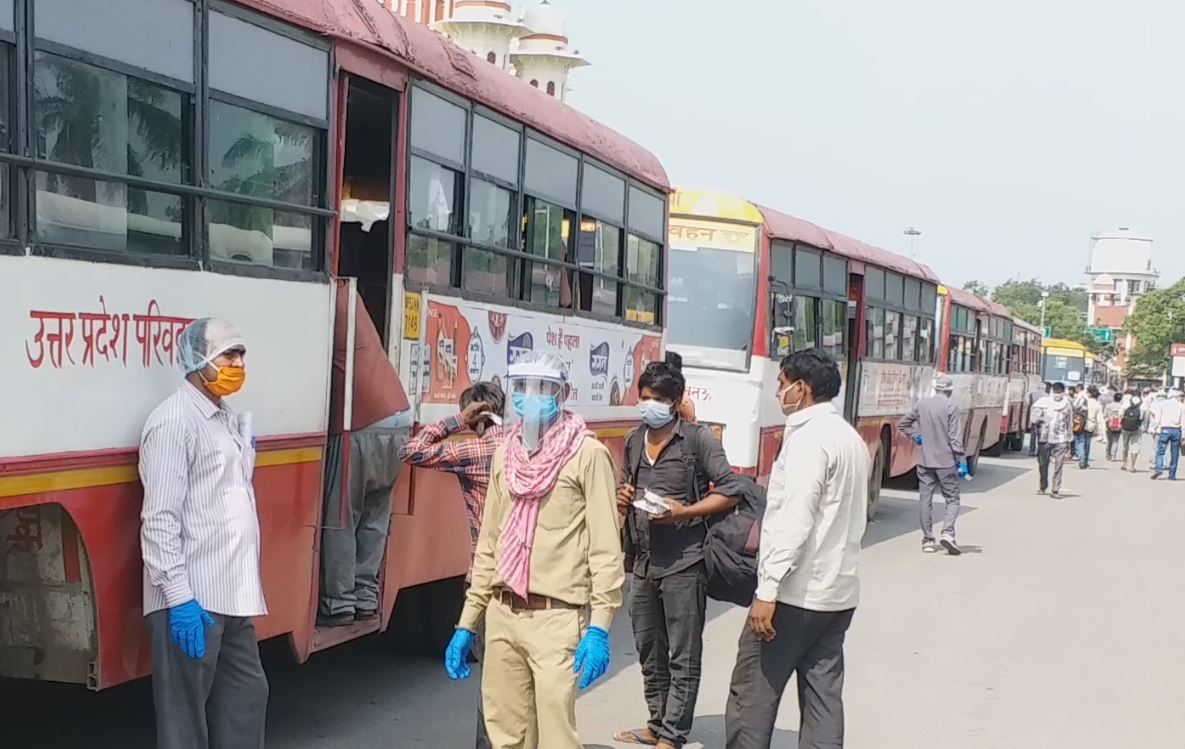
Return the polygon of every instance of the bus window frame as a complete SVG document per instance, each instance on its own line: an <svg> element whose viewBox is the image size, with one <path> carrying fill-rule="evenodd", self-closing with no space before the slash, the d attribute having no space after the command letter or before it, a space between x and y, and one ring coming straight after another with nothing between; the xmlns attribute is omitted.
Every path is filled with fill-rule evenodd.
<svg viewBox="0 0 1185 749"><path fill-rule="evenodd" d="M937 287L927 280L894 271L879 266L869 265L862 280L865 295L864 302L866 309L882 310L886 316L886 333L888 316L892 312L900 317L896 357L890 357L884 354L887 347L882 343L882 356L874 357L871 353L871 345L867 344L861 354L861 360L876 362L926 366L932 363L935 344L934 337L940 333L937 324L937 308L927 310L924 304L926 287L932 288L937 298ZM913 317L918 321L915 335L913 356L907 357L903 349L904 320L906 316ZM902 279L902 304L890 303L887 298L888 279L891 274ZM874 295L868 282L868 270L880 271L884 283L879 296ZM930 351L919 352L921 334L926 320L930 320ZM914 306L909 306L909 299L906 291L911 280L918 284L918 298Z"/></svg>
<svg viewBox="0 0 1185 749"><path fill-rule="evenodd" d="M416 77L410 81L405 95L409 133L414 110L412 89L419 88L461 107L466 114L464 164L458 164L407 144L407 162L401 167L408 170L411 157L423 158L459 172L464 187L460 205L462 220L460 236L405 226L397 227L406 237L413 234L453 244L454 266L450 286L407 280L406 265L400 269L406 290L519 308L542 313L576 317L660 332L664 326L667 289L634 282L625 278L629 235L633 235L659 246L658 277L665 285L670 242L629 225L629 190L634 187L666 203L666 197L648 185L572 147L424 78ZM512 229L512 247L500 247L468 238L468 215L473 177L512 191L513 215L524 218L528 197L573 213L574 218L569 238L569 254L574 253L582 219L586 217L620 229L621 237L617 276L580 266L578 262L544 258L526 251L526 234L520 219ZM576 287L580 274L610 279L617 284L616 315L582 310L574 287L571 308L531 301L526 298L528 287L525 270L527 262L560 268L571 275L569 283ZM473 126L475 116L483 116L519 133L518 184L514 185L472 168ZM526 187L526 153L530 139L577 159L575 204L529 191ZM507 257L514 265L513 280L508 297L464 289L463 256L466 247ZM623 222L604 218L594 211L584 213L582 203L585 162L597 169L623 181ZM658 296L655 323L626 320L625 287L637 288ZM411 190L409 185L404 194L404 210L409 211ZM669 210L664 209L664 232L669 226Z"/></svg>
<svg viewBox="0 0 1185 749"><path fill-rule="evenodd" d="M337 195L330 166L336 156L331 134L336 117L334 92L336 87L334 44L326 38L223 0L192 1L194 15L193 34L194 82L184 81L126 62L37 37L31 0L14 0L15 32L0 31L0 43L10 45L13 60L5 85L10 87L10 151L0 151L0 163L8 165L11 201L10 238L0 238L0 254L19 254L130 266L213 272L225 275L320 283L329 281L330 233L337 212L329 203ZM181 182L174 183L43 159L35 156L37 126L32 98L35 54L43 52L164 87L182 95L183 163ZM36 202L35 175L40 172L113 183L181 198L183 207L182 235L185 245L185 255L162 255L36 241ZM327 117L323 120L211 89L208 84L209 46L208 15L215 11L326 52L327 80L325 95ZM217 101L313 128L317 135L313 149L313 196L308 206L224 191L210 187L209 170L210 101ZM212 259L208 239L210 200L310 216L314 269L296 269Z"/></svg>
<svg viewBox="0 0 1185 749"><path fill-rule="evenodd" d="M815 323L813 338L818 346L822 348L823 334L823 301L848 303L847 292L829 291L825 289L825 258L835 258L843 261L845 277L850 273L850 263L846 257L801 242L785 242L773 239L770 244L770 265L766 274L768 278L786 285L786 290L769 289L766 307L769 359L779 358L776 331L778 316L776 293L789 294L793 304L800 298L812 299ZM802 286L798 279L798 254L800 250L818 259L819 277L817 286ZM774 275L774 253L788 250L790 259L789 266L792 275L789 281ZM850 344L845 326L841 332L844 340L841 347L846 362ZM790 353L795 353L792 334ZM755 328L753 345L757 344Z"/></svg>

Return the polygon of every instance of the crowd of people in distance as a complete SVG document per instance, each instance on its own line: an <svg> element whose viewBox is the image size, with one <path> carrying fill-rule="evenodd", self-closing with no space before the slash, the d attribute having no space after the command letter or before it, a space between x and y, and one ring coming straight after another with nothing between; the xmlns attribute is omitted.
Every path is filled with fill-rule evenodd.
<svg viewBox="0 0 1185 749"><path fill-rule="evenodd" d="M1039 495L1048 493L1055 499L1062 499L1063 467L1067 460L1076 460L1081 471L1091 468L1094 442L1099 442L1108 462L1120 462L1122 472L1140 473L1139 458L1145 441L1153 447L1149 461L1150 478L1155 481L1168 473L1168 480L1176 480L1182 447L1182 430L1185 426L1185 392L1170 388L1117 390L1106 387L1070 385L1058 382L1045 384L1044 389L1033 393L1029 455L1039 460Z"/></svg>

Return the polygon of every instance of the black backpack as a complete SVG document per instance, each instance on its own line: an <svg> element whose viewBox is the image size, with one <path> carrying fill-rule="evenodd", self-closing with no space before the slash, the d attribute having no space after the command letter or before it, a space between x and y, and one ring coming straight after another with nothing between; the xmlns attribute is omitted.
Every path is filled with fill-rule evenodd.
<svg viewBox="0 0 1185 749"><path fill-rule="evenodd" d="M1141 406L1138 404L1131 404L1124 412L1121 425L1123 430L1128 432L1139 431L1142 422L1141 411Z"/></svg>
<svg viewBox="0 0 1185 749"><path fill-rule="evenodd" d="M765 490L750 477L738 475L743 487L737 505L732 511L707 519L704 549L707 578L707 596L713 599L748 607L752 602L757 584L757 557L761 518L766 506ZM696 460L705 427L684 422L681 426L684 445L683 459L687 467L688 480L694 502L700 501L700 478L706 479ZM638 427L627 436L624 456L631 466L631 480L635 487L645 448L644 429ZM627 567L631 567L634 554L632 535L629 526L633 518L631 511L627 516L625 539Z"/></svg>

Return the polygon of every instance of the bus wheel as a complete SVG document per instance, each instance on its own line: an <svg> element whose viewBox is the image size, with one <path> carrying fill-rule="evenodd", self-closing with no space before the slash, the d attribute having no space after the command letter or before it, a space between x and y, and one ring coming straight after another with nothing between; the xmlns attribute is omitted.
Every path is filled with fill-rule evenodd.
<svg viewBox="0 0 1185 749"><path fill-rule="evenodd" d="M867 519L870 521L874 519L878 506L883 484L887 450L883 437L878 446L877 451L873 459L872 468L869 478L867 512Z"/></svg>
<svg viewBox="0 0 1185 749"><path fill-rule="evenodd" d="M983 431L982 429L976 448L975 454L967 459L968 469L969 476L975 476L977 472L980 455L982 450L982 446L986 438L986 425Z"/></svg>

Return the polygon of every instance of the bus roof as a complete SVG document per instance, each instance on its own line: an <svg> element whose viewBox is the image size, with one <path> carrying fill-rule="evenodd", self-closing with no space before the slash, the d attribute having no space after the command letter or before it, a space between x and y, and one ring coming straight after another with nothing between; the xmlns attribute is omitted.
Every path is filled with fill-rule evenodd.
<svg viewBox="0 0 1185 749"><path fill-rule="evenodd" d="M1038 327L1027 322L1017 317L1012 318L1014 326L1018 327L1030 332L1039 334L1043 332Z"/></svg>
<svg viewBox="0 0 1185 749"><path fill-rule="evenodd" d="M946 290L950 296L953 302L961 306L981 312L991 313L993 311L990 303L984 300L980 297L966 290L957 287L947 286Z"/></svg>
<svg viewBox="0 0 1185 749"><path fill-rule="evenodd" d="M1052 348L1069 349L1084 353L1088 350L1082 343L1066 339L1054 339L1050 338L1044 340L1042 344L1043 348Z"/></svg>
<svg viewBox="0 0 1185 749"><path fill-rule="evenodd" d="M669 179L659 160L645 148L552 97L462 49L439 34L421 25L404 21L377 2L363 3L352 0L235 0L241 4L341 42L374 49L447 89L524 123L534 129L624 172L655 189L670 193Z"/></svg>
<svg viewBox="0 0 1185 749"><path fill-rule="evenodd" d="M1012 320L1012 314L1010 309L1006 306L992 300L984 300L988 306L991 314L1005 318L1010 321Z"/></svg>
<svg viewBox="0 0 1185 749"><path fill-rule="evenodd" d="M790 241L797 241L834 252L849 259L871 264L936 284L940 282L935 273L926 265L809 222L763 206L757 206L765 218L765 224L772 238Z"/></svg>

